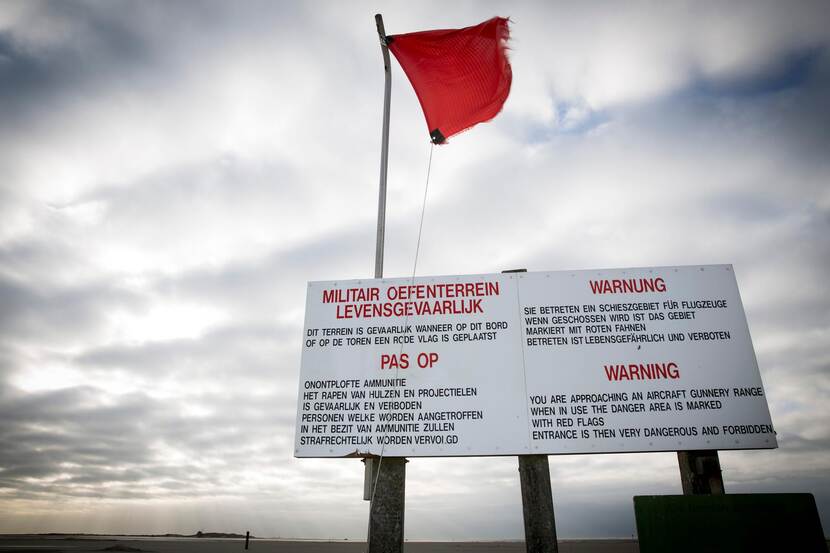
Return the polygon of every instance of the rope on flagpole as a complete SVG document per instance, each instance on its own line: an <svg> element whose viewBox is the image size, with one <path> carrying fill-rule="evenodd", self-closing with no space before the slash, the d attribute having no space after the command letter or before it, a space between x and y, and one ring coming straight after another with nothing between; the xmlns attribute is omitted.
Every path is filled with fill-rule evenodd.
<svg viewBox="0 0 830 553"><path fill-rule="evenodd" d="M432 161L435 142L431 142L425 187L423 199L417 240L411 280L411 284L414 284L414 279L417 267L424 219L427 196Z"/></svg>
<svg viewBox="0 0 830 553"><path fill-rule="evenodd" d="M418 231L413 267L410 279L410 285L414 284L414 280L417 268L422 234L426 203L434 149L435 144L431 141L430 145L428 165L426 175L424 193ZM377 467L374 478L370 500L370 514L372 511L376 489L386 445L386 439L381 445L381 450L378 458ZM400 368L400 362L395 368L395 378L398 379ZM407 327L409 317L408 313L405 319L404 328ZM399 350L398 358L399 360L403 349L403 342Z"/></svg>

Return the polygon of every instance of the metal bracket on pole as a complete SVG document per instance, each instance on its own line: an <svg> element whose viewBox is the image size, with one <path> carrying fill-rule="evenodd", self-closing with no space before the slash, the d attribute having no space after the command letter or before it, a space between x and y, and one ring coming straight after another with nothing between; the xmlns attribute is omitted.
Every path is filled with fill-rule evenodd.
<svg viewBox="0 0 830 553"><path fill-rule="evenodd" d="M681 476L681 481L684 495L723 495L725 491L719 459L717 450L677 451L678 462Z"/></svg>

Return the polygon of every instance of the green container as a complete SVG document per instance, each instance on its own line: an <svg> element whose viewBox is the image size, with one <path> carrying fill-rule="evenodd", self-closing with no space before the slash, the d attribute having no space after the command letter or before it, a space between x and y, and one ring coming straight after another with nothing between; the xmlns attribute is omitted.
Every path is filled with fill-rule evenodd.
<svg viewBox="0 0 830 553"><path fill-rule="evenodd" d="M827 546L813 495L809 494L729 494L688 496L682 495L634 496L634 506L641 553L717 553L751 552L756 553L772 551L808 553L828 553Z"/></svg>

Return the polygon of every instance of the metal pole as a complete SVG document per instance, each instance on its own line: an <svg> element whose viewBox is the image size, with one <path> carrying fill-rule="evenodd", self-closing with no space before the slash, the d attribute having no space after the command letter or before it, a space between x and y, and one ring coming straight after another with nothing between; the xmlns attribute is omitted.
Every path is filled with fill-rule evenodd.
<svg viewBox="0 0 830 553"><path fill-rule="evenodd" d="M682 486L684 495L723 495L725 491L717 450L702 450L678 451L677 454Z"/></svg>
<svg viewBox="0 0 830 553"><path fill-rule="evenodd" d="M381 154L379 188L375 266L375 278L383 278L384 246L386 199L388 156L391 90L391 73L390 60L384 26L381 14L376 14L375 19L384 63L385 77Z"/></svg>
<svg viewBox="0 0 830 553"><path fill-rule="evenodd" d="M365 459L364 484L364 499L371 499L370 507L367 543L369 553L403 553L405 498L405 469L406 459L401 457L386 457L382 459L376 457ZM391 68L386 36L382 16L376 13L375 18L384 63L385 79L379 191L375 264L375 278L383 278L385 222L391 89Z"/></svg>
<svg viewBox="0 0 830 553"><path fill-rule="evenodd" d="M376 13L375 18L384 64L385 78L380 169L375 261L375 267L374 278L378 279L383 277L385 222L388 158L389 127L390 121L391 83L391 67L382 15ZM363 460L365 465L364 484L364 500L371 500L373 481L371 477L378 458L368 457Z"/></svg>

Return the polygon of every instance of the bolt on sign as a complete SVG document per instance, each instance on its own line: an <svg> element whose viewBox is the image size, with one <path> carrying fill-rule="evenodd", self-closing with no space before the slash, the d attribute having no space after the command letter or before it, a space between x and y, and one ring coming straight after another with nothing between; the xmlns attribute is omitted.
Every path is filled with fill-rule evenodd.
<svg viewBox="0 0 830 553"><path fill-rule="evenodd" d="M296 422L295 457L389 456L449 456L586 453L775 448L777 443L732 265L710 265L627 269L496 274L318 282L309 282Z"/></svg>

